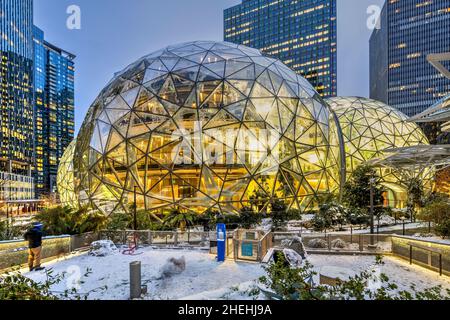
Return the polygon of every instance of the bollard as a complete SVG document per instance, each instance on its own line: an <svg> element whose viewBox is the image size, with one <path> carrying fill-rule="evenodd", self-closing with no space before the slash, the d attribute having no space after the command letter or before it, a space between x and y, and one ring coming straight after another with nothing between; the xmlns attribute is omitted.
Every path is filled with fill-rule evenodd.
<svg viewBox="0 0 450 320"><path fill-rule="evenodd" d="M135 261L130 263L130 299L136 299L141 297L142 290L141 283L141 262L139 261Z"/></svg>

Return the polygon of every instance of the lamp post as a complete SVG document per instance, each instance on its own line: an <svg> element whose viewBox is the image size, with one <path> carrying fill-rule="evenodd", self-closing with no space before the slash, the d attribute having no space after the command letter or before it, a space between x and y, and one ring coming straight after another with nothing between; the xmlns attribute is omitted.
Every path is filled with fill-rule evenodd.
<svg viewBox="0 0 450 320"><path fill-rule="evenodd" d="M370 187L370 235L371 233L370 240L370 245L373 246L374 244L374 236L373 236L375 232L374 227L374 184L376 180L372 177L369 181Z"/></svg>
<svg viewBox="0 0 450 320"><path fill-rule="evenodd" d="M134 231L137 231L137 186L134 186Z"/></svg>
<svg viewBox="0 0 450 320"><path fill-rule="evenodd" d="M374 180L372 177L370 180L370 230L371 234L374 234L374 193L373 186Z"/></svg>
<svg viewBox="0 0 450 320"><path fill-rule="evenodd" d="M9 214L9 206L7 201L6 204L6 212L7 216L6 225L8 235L9 233L9 227L10 229L9 219L10 215Z"/></svg>

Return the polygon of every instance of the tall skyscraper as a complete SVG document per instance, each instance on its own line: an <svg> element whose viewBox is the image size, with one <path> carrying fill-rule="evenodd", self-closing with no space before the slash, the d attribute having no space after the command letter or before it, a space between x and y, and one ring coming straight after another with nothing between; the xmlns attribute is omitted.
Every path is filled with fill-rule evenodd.
<svg viewBox="0 0 450 320"><path fill-rule="evenodd" d="M36 162L36 187L39 194L56 192L56 178L59 161L67 147L73 139L74 135L74 55L59 48L45 41L43 31L35 26L34 31L34 50L35 54L34 63L35 111L35 140Z"/></svg>
<svg viewBox="0 0 450 320"><path fill-rule="evenodd" d="M32 0L0 0L0 105L0 170L24 173L28 171L27 167L32 164L34 159L33 136L33 4Z"/></svg>
<svg viewBox="0 0 450 320"><path fill-rule="evenodd" d="M450 0L429 1L423 0L399 0L395 1L386 1L381 16L381 29L374 30L370 42L370 98L380 100L398 109L409 116L415 115L425 110L441 98L450 94L450 81L438 72L427 60L427 55L450 51ZM449 62L445 62L446 67L450 67Z"/></svg>
<svg viewBox="0 0 450 320"><path fill-rule="evenodd" d="M43 31L33 25L33 0L0 0L0 77L0 171L8 173L23 174L29 176L33 174L37 195L48 194L56 190L56 175L59 160L74 136L74 61L75 56L45 41Z"/></svg>
<svg viewBox="0 0 450 320"><path fill-rule="evenodd" d="M229 42L245 45L259 49L264 53L272 56L281 60L287 65L310 81L320 94L325 97L337 96L337 18L336 0L243 0L241 4L229 8L224 11L224 39Z"/></svg>

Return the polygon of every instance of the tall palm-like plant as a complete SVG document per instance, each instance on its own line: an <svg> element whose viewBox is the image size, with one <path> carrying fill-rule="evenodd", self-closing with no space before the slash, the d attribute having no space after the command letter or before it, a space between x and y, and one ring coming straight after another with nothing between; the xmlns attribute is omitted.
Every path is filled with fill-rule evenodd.
<svg viewBox="0 0 450 320"><path fill-rule="evenodd" d="M165 221L166 223L174 227L180 228L182 232L185 232L187 227L188 226L192 226L195 219L195 215L193 213L189 212L181 211L177 209L174 209L170 211L170 213L166 216Z"/></svg>

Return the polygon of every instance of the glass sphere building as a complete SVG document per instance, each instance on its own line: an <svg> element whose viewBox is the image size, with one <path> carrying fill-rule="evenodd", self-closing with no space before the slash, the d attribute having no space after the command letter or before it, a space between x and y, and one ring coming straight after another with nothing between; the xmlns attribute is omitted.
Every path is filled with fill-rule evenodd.
<svg viewBox="0 0 450 320"><path fill-rule="evenodd" d="M242 207L251 207L257 212L270 211L270 203L277 199L285 202L289 207L305 211L315 207L318 195L338 190L341 180L339 166L340 162L339 137L334 115L308 82L279 61L264 56L257 50L224 42L192 42L168 47L140 59L115 75L90 108L81 129L73 152L74 180L74 193L80 206L87 205L108 215L115 211L130 211L136 201L137 208L159 213L172 209L186 210L198 213L214 210L224 213L237 213Z"/></svg>
<svg viewBox="0 0 450 320"><path fill-rule="evenodd" d="M348 180L356 168L367 161L383 156L383 150L408 147L419 145L428 145L429 141L418 125L407 121L408 117L399 111L381 102L370 99L355 97L338 97L325 100L335 113L339 122L344 144L346 164L346 175ZM407 199L406 190L402 180L402 173L391 168L380 168L379 174L385 187L388 191L385 199L391 207L405 207ZM421 175L422 180L427 188L431 189L432 185L431 180L432 172L428 170Z"/></svg>

